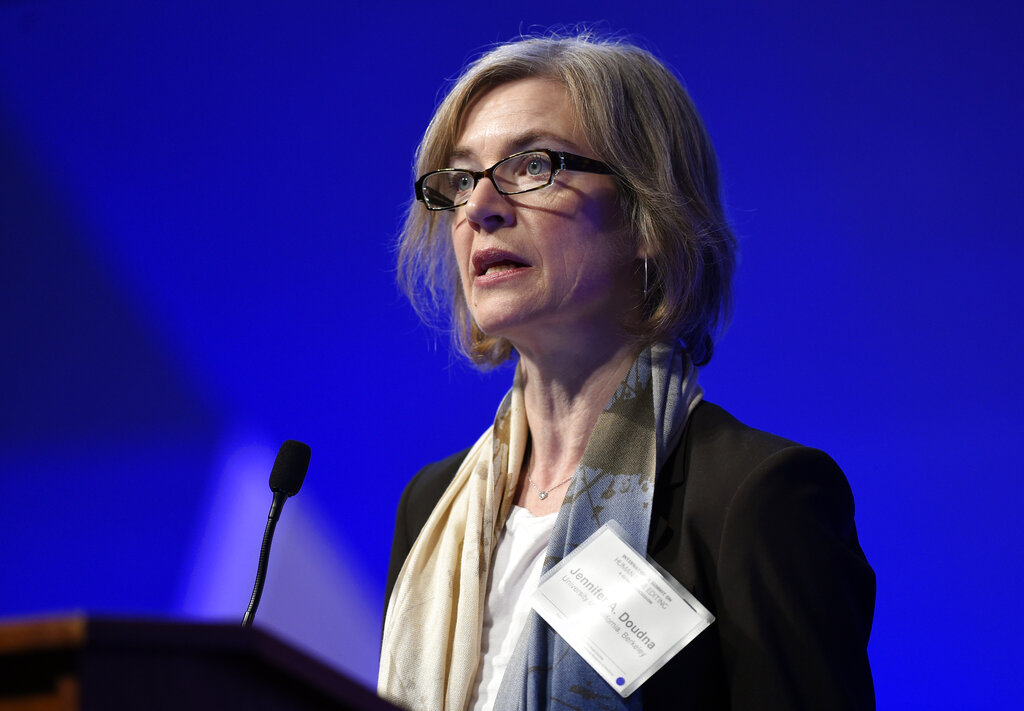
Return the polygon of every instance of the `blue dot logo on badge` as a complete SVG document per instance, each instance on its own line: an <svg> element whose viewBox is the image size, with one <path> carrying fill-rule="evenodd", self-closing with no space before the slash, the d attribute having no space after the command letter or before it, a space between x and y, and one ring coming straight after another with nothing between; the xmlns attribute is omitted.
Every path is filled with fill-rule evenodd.
<svg viewBox="0 0 1024 711"><path fill-rule="evenodd" d="M616 684L620 686L624 685L626 680L622 677L618 677L616 680Z"/></svg>

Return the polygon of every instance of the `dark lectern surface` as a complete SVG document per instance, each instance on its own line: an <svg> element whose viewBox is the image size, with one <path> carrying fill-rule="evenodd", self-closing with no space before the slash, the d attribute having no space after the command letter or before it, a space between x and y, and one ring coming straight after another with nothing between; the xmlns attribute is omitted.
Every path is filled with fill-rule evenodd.
<svg viewBox="0 0 1024 711"><path fill-rule="evenodd" d="M193 711L241 709L262 711L340 709L384 711L396 708L355 682L264 631L232 625L145 621L76 615L0 624L0 711L91 711L96 710Z"/></svg>

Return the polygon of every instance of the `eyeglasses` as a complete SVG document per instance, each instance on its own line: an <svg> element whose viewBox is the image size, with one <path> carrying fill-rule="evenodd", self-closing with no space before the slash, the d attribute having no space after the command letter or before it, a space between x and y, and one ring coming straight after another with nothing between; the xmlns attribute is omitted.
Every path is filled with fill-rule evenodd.
<svg viewBox="0 0 1024 711"><path fill-rule="evenodd" d="M484 171L476 171L464 169L445 169L429 172L421 176L415 183L415 196L428 210L437 211L453 209L466 204L479 181L486 178L490 179L497 191L504 195L513 195L541 189L551 185L560 171L567 170L603 174L612 174L611 168L602 162L570 153L545 149L536 149L513 154L503 159Z"/></svg>

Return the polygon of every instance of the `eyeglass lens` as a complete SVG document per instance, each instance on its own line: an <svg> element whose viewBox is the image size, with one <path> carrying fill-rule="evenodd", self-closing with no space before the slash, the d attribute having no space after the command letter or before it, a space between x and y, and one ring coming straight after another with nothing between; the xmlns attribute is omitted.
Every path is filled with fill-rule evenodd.
<svg viewBox="0 0 1024 711"><path fill-rule="evenodd" d="M507 158L494 165L490 172L494 183L499 192L506 194L520 193L544 187L551 182L553 170L551 158L546 152L529 152ZM440 171L426 176L422 185L423 192L428 202L437 207L448 207L461 205L467 202L477 182L473 172L454 170L452 171Z"/></svg>

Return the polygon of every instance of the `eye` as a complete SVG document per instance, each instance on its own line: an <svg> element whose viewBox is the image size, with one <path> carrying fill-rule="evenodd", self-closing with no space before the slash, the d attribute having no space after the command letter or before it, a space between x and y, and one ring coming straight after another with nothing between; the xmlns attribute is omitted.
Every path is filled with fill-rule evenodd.
<svg viewBox="0 0 1024 711"><path fill-rule="evenodd" d="M546 178L551 172L551 162L548 154L537 152L522 155L515 163L515 174L524 177L542 177Z"/></svg>
<svg viewBox="0 0 1024 711"><path fill-rule="evenodd" d="M454 176L453 185L456 191L460 192L472 190L474 186L474 180L471 174L465 173L461 173Z"/></svg>

